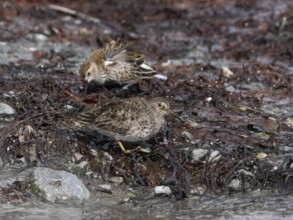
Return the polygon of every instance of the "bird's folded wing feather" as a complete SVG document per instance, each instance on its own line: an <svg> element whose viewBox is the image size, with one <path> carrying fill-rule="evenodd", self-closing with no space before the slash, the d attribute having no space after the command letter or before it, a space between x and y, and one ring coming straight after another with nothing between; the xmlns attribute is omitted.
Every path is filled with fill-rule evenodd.
<svg viewBox="0 0 293 220"><path fill-rule="evenodd" d="M127 134L130 129L132 124L137 120L137 115L134 110L134 106L129 103L122 102L122 103L118 101L114 103L110 103L97 109L88 111L86 112L80 113L78 119L80 119L82 122L91 124L99 130L107 131L117 133L123 135Z"/></svg>

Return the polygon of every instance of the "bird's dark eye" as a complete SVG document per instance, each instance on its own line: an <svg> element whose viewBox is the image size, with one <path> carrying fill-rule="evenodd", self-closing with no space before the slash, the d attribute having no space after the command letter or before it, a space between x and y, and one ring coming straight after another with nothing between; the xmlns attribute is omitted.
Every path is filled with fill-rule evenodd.
<svg viewBox="0 0 293 220"><path fill-rule="evenodd" d="M86 75L89 76L91 75L91 72L87 72Z"/></svg>
<svg viewBox="0 0 293 220"><path fill-rule="evenodd" d="M158 102L158 107L161 109L164 107L163 104L159 103Z"/></svg>

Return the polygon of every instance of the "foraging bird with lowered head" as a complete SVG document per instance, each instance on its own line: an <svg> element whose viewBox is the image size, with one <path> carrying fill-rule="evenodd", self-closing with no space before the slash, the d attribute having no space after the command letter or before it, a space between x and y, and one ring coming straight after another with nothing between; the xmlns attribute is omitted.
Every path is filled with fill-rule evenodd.
<svg viewBox="0 0 293 220"><path fill-rule="evenodd" d="M139 54L134 53L127 50L126 46L115 41L111 41L110 43L105 46L105 48L99 49L92 52L88 58L81 66L79 72L81 77L86 83L95 82L100 85L106 84L110 82L115 83L122 85L127 84L126 88L142 79L149 79L155 77L163 80L167 80L167 77L158 73L152 68L146 64L143 56Z"/></svg>

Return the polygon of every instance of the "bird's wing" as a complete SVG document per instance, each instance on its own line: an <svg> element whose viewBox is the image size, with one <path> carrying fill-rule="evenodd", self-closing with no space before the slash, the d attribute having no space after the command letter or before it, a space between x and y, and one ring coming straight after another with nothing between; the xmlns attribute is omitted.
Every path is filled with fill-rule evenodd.
<svg viewBox="0 0 293 220"><path fill-rule="evenodd" d="M124 61L128 58L127 57L126 45L121 44L116 41L111 41L110 43L106 45L104 53L104 61L109 61L113 62L118 61Z"/></svg>
<svg viewBox="0 0 293 220"><path fill-rule="evenodd" d="M130 130L132 125L137 121L137 117L141 114L140 111L137 111L137 107L131 102L116 101L108 104L96 109L81 113L78 118L83 122L91 124L99 130L106 132L118 133L122 135L127 135Z"/></svg>

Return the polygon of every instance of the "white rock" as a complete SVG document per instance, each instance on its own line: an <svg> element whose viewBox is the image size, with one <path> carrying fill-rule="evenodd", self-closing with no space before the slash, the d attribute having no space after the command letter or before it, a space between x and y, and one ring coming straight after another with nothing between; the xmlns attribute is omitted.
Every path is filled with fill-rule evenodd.
<svg viewBox="0 0 293 220"><path fill-rule="evenodd" d="M0 114L6 114L10 115L15 114L16 111L11 107L8 105L4 103L0 103Z"/></svg>
<svg viewBox="0 0 293 220"><path fill-rule="evenodd" d="M74 108L72 107L74 106L69 105L65 105L65 108L69 110Z"/></svg>
<svg viewBox="0 0 293 220"><path fill-rule="evenodd" d="M171 187L165 186L157 186L154 188L155 194L163 194L170 195L172 192L170 188Z"/></svg>
<svg viewBox="0 0 293 220"><path fill-rule="evenodd" d="M98 188L105 190L112 190L112 186L108 184L101 184L97 186L100 187Z"/></svg>
<svg viewBox="0 0 293 220"><path fill-rule="evenodd" d="M192 162L197 162L199 161L208 154L209 150L207 149L194 149L192 152Z"/></svg>
<svg viewBox="0 0 293 220"><path fill-rule="evenodd" d="M40 189L45 194L45 198L49 201L54 202L64 200L72 200L76 199L80 201L90 198L90 193L83 183L75 175L65 171L58 171L48 168L39 167L34 169L33 173L34 181L34 185Z"/></svg>
<svg viewBox="0 0 293 220"><path fill-rule="evenodd" d="M116 176L112 176L114 177L109 177L109 179L107 179L111 182L116 183L121 183L125 180L124 179L123 177Z"/></svg>
<svg viewBox="0 0 293 220"><path fill-rule="evenodd" d="M228 67L224 67L224 66L221 68L222 70L223 77L224 76L228 78L234 75L234 74Z"/></svg>
<svg viewBox="0 0 293 220"><path fill-rule="evenodd" d="M218 160L221 158L220 152L217 150L215 150L211 152L210 156L208 161L210 162Z"/></svg>
<svg viewBox="0 0 293 220"><path fill-rule="evenodd" d="M210 102L214 99L211 97L207 97L205 101L208 102Z"/></svg>

